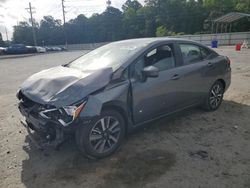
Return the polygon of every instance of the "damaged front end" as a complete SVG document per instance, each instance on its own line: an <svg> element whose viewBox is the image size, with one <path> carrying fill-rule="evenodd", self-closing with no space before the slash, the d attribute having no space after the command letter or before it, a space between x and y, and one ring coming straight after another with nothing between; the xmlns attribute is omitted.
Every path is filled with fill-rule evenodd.
<svg viewBox="0 0 250 188"><path fill-rule="evenodd" d="M73 105L59 108L59 109L54 106L50 105L46 105L40 104L31 100L24 95L20 90L17 95L17 96L20 101L18 105L19 110L24 117L25 117L25 121L21 121L22 125L24 125L27 130L30 139L38 149L43 149L46 147L52 147L58 149L64 142L70 138L75 131L77 122L77 118L80 114L86 103L86 99Z"/></svg>
<svg viewBox="0 0 250 188"><path fill-rule="evenodd" d="M36 144L41 149L48 145L57 148L64 142L74 134L78 124L84 124L89 121L87 117L98 115L101 109L102 103L97 99L89 95L92 93L98 91L105 87L109 83L112 73L113 73L112 68L107 68L94 71L82 71L80 70L62 66L58 66L35 74L28 78L21 86L17 96L19 100L19 110L26 120L21 123L28 129L29 135L32 141L40 140ZM35 139L34 137L39 137L39 139ZM83 110L84 108L89 110ZM82 114L81 111L85 111Z"/></svg>

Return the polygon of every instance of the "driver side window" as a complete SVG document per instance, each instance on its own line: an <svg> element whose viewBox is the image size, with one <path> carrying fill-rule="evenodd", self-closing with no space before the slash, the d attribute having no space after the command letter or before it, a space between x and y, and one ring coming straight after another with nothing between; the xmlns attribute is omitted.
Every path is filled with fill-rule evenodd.
<svg viewBox="0 0 250 188"><path fill-rule="evenodd" d="M147 54L139 59L134 65L132 76L138 80L141 80L143 76L142 75L142 71L145 67L150 66L154 66L156 67L161 71L167 70L175 67L175 60L174 55L173 44L166 44L168 45L163 45L156 48L147 53Z"/></svg>

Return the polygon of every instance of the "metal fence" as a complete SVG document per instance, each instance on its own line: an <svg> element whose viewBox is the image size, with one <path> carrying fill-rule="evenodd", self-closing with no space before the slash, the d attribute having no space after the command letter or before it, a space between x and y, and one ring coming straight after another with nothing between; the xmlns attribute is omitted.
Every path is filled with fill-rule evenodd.
<svg viewBox="0 0 250 188"><path fill-rule="evenodd" d="M235 33L227 33L209 34L191 35L187 35L175 36L172 37L176 38L181 38L193 40L200 42L206 45L210 45L212 40L215 39L219 40L218 41L218 44L223 46L224 45L234 45L238 43L243 43L244 40L246 40L250 42L250 32L237 32Z"/></svg>
<svg viewBox="0 0 250 188"><path fill-rule="evenodd" d="M108 42L106 43L97 43L81 44L68 44L68 50L92 50L99 47L104 45L107 44L108 44ZM61 46L61 47L65 47L63 46L65 45Z"/></svg>
<svg viewBox="0 0 250 188"><path fill-rule="evenodd" d="M250 32L237 32L233 33L227 33L209 34L189 35L184 35L170 36L170 38L180 38L194 40L202 43L205 45L210 46L211 42L213 39L217 39L218 40L218 44L219 46L222 45L222 46L229 45L234 45L238 43L243 43L244 40L247 40L250 44ZM101 46L108 43L92 43L90 44L69 44L68 47L69 50L91 50Z"/></svg>

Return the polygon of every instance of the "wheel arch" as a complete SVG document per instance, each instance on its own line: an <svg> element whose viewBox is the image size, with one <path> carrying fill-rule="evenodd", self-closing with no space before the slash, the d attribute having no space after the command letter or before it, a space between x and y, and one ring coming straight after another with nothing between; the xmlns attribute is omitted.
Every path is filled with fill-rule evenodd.
<svg viewBox="0 0 250 188"><path fill-rule="evenodd" d="M225 80L221 79L219 79L215 80L221 83L222 83L223 87L224 91L226 87L226 83Z"/></svg>
<svg viewBox="0 0 250 188"><path fill-rule="evenodd" d="M102 108L102 112L104 110L112 109L110 110L116 110L123 118L125 122L125 130L127 134L129 129L130 128L131 122L129 117L129 113L127 109L126 111L126 107L123 106L125 105L118 103L120 102L115 103L117 102L110 102L105 104L104 104Z"/></svg>

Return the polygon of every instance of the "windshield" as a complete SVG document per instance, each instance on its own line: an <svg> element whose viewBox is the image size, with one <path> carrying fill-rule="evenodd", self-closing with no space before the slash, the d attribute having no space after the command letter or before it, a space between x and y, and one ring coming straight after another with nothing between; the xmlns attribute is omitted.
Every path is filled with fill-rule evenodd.
<svg viewBox="0 0 250 188"><path fill-rule="evenodd" d="M133 42L114 42L116 43L111 43L109 44L96 49L86 54L75 60L68 65L68 67L80 69L84 71L91 70L96 70L104 68L108 68L110 67L115 71L124 63L131 57L140 51L146 44L144 43L139 45Z"/></svg>

